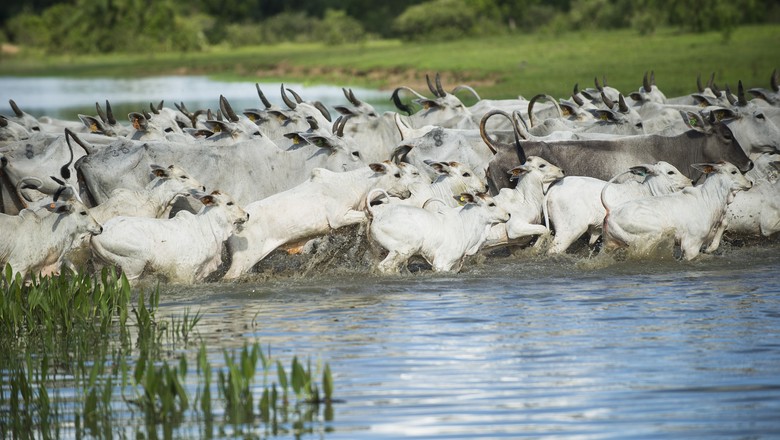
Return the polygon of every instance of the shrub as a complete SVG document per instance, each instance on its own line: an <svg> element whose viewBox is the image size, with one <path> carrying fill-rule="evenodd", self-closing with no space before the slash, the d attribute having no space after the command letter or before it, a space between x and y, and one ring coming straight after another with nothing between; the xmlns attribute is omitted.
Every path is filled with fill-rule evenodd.
<svg viewBox="0 0 780 440"><path fill-rule="evenodd" d="M441 40L459 38L472 34L478 19L478 14L474 7L463 0L435 0L409 7L395 19L393 27L400 34L400 38L408 40L418 40L422 39L433 40Z"/></svg>
<svg viewBox="0 0 780 440"><path fill-rule="evenodd" d="M341 10L336 10L328 9L325 13L324 18L317 24L315 33L318 40L330 45L337 45L364 41L367 37L366 33L361 23Z"/></svg>

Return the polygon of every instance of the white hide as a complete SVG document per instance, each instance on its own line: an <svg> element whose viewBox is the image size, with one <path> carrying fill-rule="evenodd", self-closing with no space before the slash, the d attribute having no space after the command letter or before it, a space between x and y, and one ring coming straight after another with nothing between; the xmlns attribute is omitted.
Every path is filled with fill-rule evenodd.
<svg viewBox="0 0 780 440"><path fill-rule="evenodd" d="M599 179L583 176L570 176L564 178L549 188L544 206L546 214L555 229L555 236L548 253L557 254L565 252L582 234L589 233L589 245L593 245L601 234L601 230L606 212L601 202L601 193L607 183ZM627 201L650 196L669 194L691 186L692 181L669 163L661 161L651 165L643 165L632 168L632 172L646 178L641 182L630 180L617 184L610 184L605 196L611 206L616 206Z"/></svg>
<svg viewBox="0 0 780 440"><path fill-rule="evenodd" d="M246 208L250 215L250 220L242 231L230 238L229 244L232 260L230 268L225 275L224 279L234 279L247 272L272 251L282 245L325 234L331 230L365 221L364 203L367 193L375 188L381 188L391 195L405 197L409 195L409 185L420 180L420 175L413 166L406 164L396 165L388 161L351 171L338 173L323 169L315 169L307 181L291 189L249 204Z"/></svg>
<svg viewBox="0 0 780 440"><path fill-rule="evenodd" d="M52 203L44 209L36 210L22 210L18 216L0 215L0 267L4 267L7 262L13 269L24 277L28 274L45 275L59 269L59 263L64 253L85 234L100 234L102 229L100 225L89 213L86 207L81 202L73 201Z"/></svg>
<svg viewBox="0 0 780 440"><path fill-rule="evenodd" d="M727 206L732 200L737 191L749 189L751 184L732 163L723 162L716 164L695 165L694 167L708 175L704 183L698 186L687 188L677 193L655 197L650 197L634 200L615 206L605 205L607 212L603 229L606 249L610 250L624 246L642 248L657 242L666 234L673 233L676 241L680 243L683 259L690 260L698 256L703 245L711 242L726 213Z"/></svg>
<svg viewBox="0 0 780 440"><path fill-rule="evenodd" d="M509 217L506 211L497 205L489 195L464 195L466 205L455 208L447 208L434 212L408 205L392 205L384 206L380 209L369 209L373 217L369 230L372 239L388 251L388 255L378 266L379 270L386 273L398 271L399 267L414 255L420 255L430 263L434 271L460 270L465 256L472 255L480 249L485 240L489 225L506 221Z"/></svg>
<svg viewBox="0 0 780 440"><path fill-rule="evenodd" d="M167 277L170 282L188 283L203 280L220 266L223 243L247 220L248 214L224 194L215 191L208 195L200 193L199 198L205 206L196 214L181 210L174 218L164 219L129 217L122 216L113 218L104 225L104 234L92 239L92 249L97 261L118 266L131 281L146 273L157 273Z"/></svg>
<svg viewBox="0 0 780 440"><path fill-rule="evenodd" d="M542 204L544 197L544 188L555 180L563 178L564 174L560 168L539 157L529 156L524 164L513 169L511 173L518 181L516 188L502 188L494 198L496 203L511 215L507 222L497 224L492 227L487 240L486 246L497 246L506 244L536 235L541 235L548 231L547 227L541 224L542 220Z"/></svg>

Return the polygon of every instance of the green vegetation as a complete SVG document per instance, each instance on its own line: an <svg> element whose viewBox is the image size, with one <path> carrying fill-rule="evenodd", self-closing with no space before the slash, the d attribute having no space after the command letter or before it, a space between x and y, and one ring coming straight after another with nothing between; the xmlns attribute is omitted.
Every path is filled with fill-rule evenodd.
<svg viewBox="0 0 780 440"><path fill-rule="evenodd" d="M606 77L610 85L626 92L638 89L643 72L654 70L658 86L670 97L695 91L696 77L699 73L706 79L714 71L719 87L729 83L733 88L740 79L749 87L767 87L770 74L780 58L780 26L776 25L743 26L735 30L729 42L724 43L718 32L682 34L670 28L659 30L653 35L642 36L631 30L572 32L556 35L507 35L438 42L405 43L397 40L383 40L336 46L315 43L244 47L235 49L215 48L200 52L136 55L51 55L19 54L0 61L0 75L112 76L140 76L166 74L205 74L227 79L251 81L275 80L371 87L390 89L405 84L426 92L425 73L441 72L445 89L463 83L471 84L485 98L506 98L520 94L529 97L541 92L561 97L568 96L577 81L581 87L591 86L594 76Z"/></svg>
<svg viewBox="0 0 780 440"><path fill-rule="evenodd" d="M304 368L294 356L288 373L280 361L264 354L259 343L246 341L238 351L222 349L223 365L212 367L213 360L204 341L195 345L192 339L200 315L187 312L168 321L157 318L160 296L158 289L148 296L137 291L137 305L131 302L132 292L126 279L106 269L97 278L75 274L35 279L26 283L7 266L0 281L0 349L4 354L0 359L0 438L115 437L131 428L143 438L170 437L179 429L191 433L196 427L202 437L213 437L217 428L221 436L300 434L320 432L322 420L332 421L333 381L329 366ZM322 372L323 396L319 393L315 377L318 371ZM278 385L268 379L273 370L280 380ZM288 395L288 383L293 385L294 397ZM262 384L255 383L255 378L262 373ZM211 383L214 376L220 378L216 384Z"/></svg>

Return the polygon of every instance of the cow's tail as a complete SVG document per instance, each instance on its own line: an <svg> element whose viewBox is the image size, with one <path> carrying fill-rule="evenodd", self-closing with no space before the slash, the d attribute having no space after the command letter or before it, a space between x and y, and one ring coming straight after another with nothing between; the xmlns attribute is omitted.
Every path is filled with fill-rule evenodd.
<svg viewBox="0 0 780 440"><path fill-rule="evenodd" d="M374 194L379 193L386 198L389 203L390 199L390 196L384 189L380 188L374 188L367 193L365 201L365 206L368 217L372 218L374 213L372 203L374 200Z"/></svg>
<svg viewBox="0 0 780 440"><path fill-rule="evenodd" d="M610 208L607 203L605 198L605 194L608 187L619 177L625 174L632 173L632 171L625 171L615 176L606 183L602 189L600 195L600 199L602 204L605 209L606 213L603 221L602 228L602 236L605 237L607 236L607 221L609 217L610 213Z"/></svg>
<svg viewBox="0 0 780 440"><path fill-rule="evenodd" d="M549 193L553 188L557 184L563 181L564 178L559 178L554 181L548 186L546 191L544 191L544 195L542 207L545 225L548 231L551 231L550 224L548 206L548 201Z"/></svg>

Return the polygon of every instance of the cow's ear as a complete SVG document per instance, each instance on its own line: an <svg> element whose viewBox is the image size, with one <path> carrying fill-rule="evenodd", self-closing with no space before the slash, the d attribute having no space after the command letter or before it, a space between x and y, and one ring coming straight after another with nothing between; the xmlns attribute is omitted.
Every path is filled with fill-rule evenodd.
<svg viewBox="0 0 780 440"><path fill-rule="evenodd" d="M697 164L691 164L691 167L705 174L709 174L715 172L717 167L717 164L707 163L699 163Z"/></svg>
<svg viewBox="0 0 780 440"><path fill-rule="evenodd" d="M710 98L704 95L700 94L691 94L692 98L696 101L697 105L701 106L702 107L708 107L716 104Z"/></svg>
<svg viewBox="0 0 780 440"><path fill-rule="evenodd" d="M646 177L647 175L651 175L655 174L654 167L651 165L644 164L629 168L629 172L635 175L642 177Z"/></svg>
<svg viewBox="0 0 780 440"><path fill-rule="evenodd" d="M458 195L452 197L462 206L469 203L473 203L475 202L474 197L472 194L468 193L462 193Z"/></svg>
<svg viewBox="0 0 780 440"><path fill-rule="evenodd" d="M285 114L282 112L275 110L271 110L267 112L278 120L278 122L283 123L287 122L290 118Z"/></svg>
<svg viewBox="0 0 780 440"><path fill-rule="evenodd" d="M249 120L255 123L259 121L264 121L266 120L263 116L259 111L251 110L245 110L243 113Z"/></svg>
<svg viewBox="0 0 780 440"><path fill-rule="evenodd" d="M441 174L448 174L449 168L450 168L448 164L444 162L438 162L431 160L425 160L424 163L433 169L436 173Z"/></svg>
<svg viewBox="0 0 780 440"><path fill-rule="evenodd" d="M429 110L428 109L440 107L439 103L437 101L429 99L417 99L412 102L415 102L421 105L422 105L425 110Z"/></svg>
<svg viewBox="0 0 780 440"><path fill-rule="evenodd" d="M144 131L147 129L148 125L147 119L145 118L143 114L136 112L132 112L128 114L128 118L132 125L134 129Z"/></svg>
<svg viewBox="0 0 780 440"><path fill-rule="evenodd" d="M568 117L573 115L576 114L576 110L575 106L568 102L561 102L560 105L562 112L562 113L564 117Z"/></svg>
<svg viewBox="0 0 780 440"><path fill-rule="evenodd" d="M633 100L637 102L641 102L644 101L642 94L638 92L633 92L629 94L629 97Z"/></svg>
<svg viewBox="0 0 780 440"><path fill-rule="evenodd" d="M727 108L717 108L710 111L711 118L715 121L720 122L725 120L729 120L738 118L737 112Z"/></svg>
<svg viewBox="0 0 780 440"><path fill-rule="evenodd" d="M531 169L524 165L520 165L520 166L514 168L507 172L510 174L510 181L520 179L518 178L529 171Z"/></svg>
<svg viewBox="0 0 780 440"><path fill-rule="evenodd" d="M217 204L216 203L216 197L212 195L208 194L210 195L205 195L199 198L200 202L205 206L209 206Z"/></svg>
<svg viewBox="0 0 780 440"><path fill-rule="evenodd" d="M71 211L71 205L67 203L59 202L54 202L48 204L44 206L46 210L53 213L60 214L67 213Z"/></svg>
<svg viewBox="0 0 780 440"><path fill-rule="evenodd" d="M379 173L386 173L387 171L387 167L385 164L379 163L373 163L369 164L369 166L374 172Z"/></svg>
<svg viewBox="0 0 780 440"><path fill-rule="evenodd" d="M101 134L106 132L102 122L99 119L92 116L79 114L78 116L84 125L88 128L91 133L97 133Z"/></svg>
<svg viewBox="0 0 780 440"><path fill-rule="evenodd" d="M168 169L165 168L161 166L155 164L151 164L152 172L153 173L155 177L168 177Z"/></svg>
<svg viewBox="0 0 780 440"><path fill-rule="evenodd" d="M616 114L612 110L602 109L595 109L590 111L597 119L603 121L614 122L618 120Z"/></svg>
<svg viewBox="0 0 780 440"><path fill-rule="evenodd" d="M313 135L302 133L298 133L303 137L311 144L320 148L324 148L334 150L334 145L330 141L330 140L322 136L317 135Z"/></svg>
<svg viewBox="0 0 780 440"><path fill-rule="evenodd" d="M679 111L686 125L691 129L704 133L708 133L711 129L711 127L704 119L699 113L684 111Z"/></svg>

